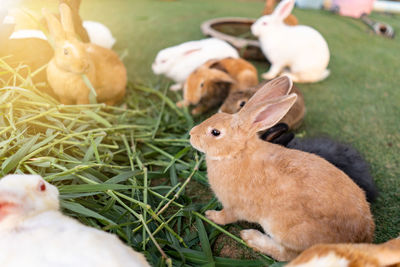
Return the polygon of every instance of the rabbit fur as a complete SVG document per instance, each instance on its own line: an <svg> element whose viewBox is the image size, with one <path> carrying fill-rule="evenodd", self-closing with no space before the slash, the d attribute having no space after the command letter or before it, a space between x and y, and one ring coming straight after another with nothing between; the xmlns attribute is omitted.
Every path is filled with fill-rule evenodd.
<svg viewBox="0 0 400 267"><path fill-rule="evenodd" d="M264 82L254 87L247 88L243 90L238 90L230 92L230 93L220 108L220 112L223 112L231 114L238 112L248 101L257 91L266 86L267 82ZM306 113L306 109L305 104L304 97L302 93L299 88L294 84L290 92L290 93L294 93L298 96L295 103L286 115L282 118L281 122L286 123L290 129L294 129L298 128L301 124L303 120ZM273 92L271 89L269 97L271 99L275 97L280 92ZM275 89L280 89L276 87Z"/></svg>
<svg viewBox="0 0 400 267"><path fill-rule="evenodd" d="M266 0L265 3L265 4L262 15L267 15L272 14L276 5L277 0ZM298 21L296 17L292 14L289 15L289 16L284 19L285 24L295 26L293 25L298 25Z"/></svg>
<svg viewBox="0 0 400 267"><path fill-rule="evenodd" d="M44 10L44 14L52 37L55 42L55 54L53 58L49 63L47 67L47 75L48 81L53 90L63 104L88 104L90 91L82 78L83 73L87 76L96 91L98 102L104 102L109 105L113 105L121 101L125 95L127 79L127 72L125 66L114 51L89 43L83 43L76 38L73 25L70 8L65 4L60 4L61 24L54 15L49 13Z"/></svg>
<svg viewBox="0 0 400 267"><path fill-rule="evenodd" d="M283 145L288 148L295 149L315 154L323 158L347 174L359 187L365 191L368 203L374 202L378 195L378 191L374 181L370 173L368 164L359 152L349 144L342 143L334 140L328 137L300 138L295 138L294 134L287 132L290 128L284 123L280 123L270 128L261 135L261 139L277 144Z"/></svg>
<svg viewBox="0 0 400 267"><path fill-rule="evenodd" d="M382 244L322 244L316 245L306 250L290 263L285 266L288 267L335 267L339 266L348 267L390 267L388 266L396 267L400 267L400 239L396 238Z"/></svg>
<svg viewBox="0 0 400 267"><path fill-rule="evenodd" d="M163 74L177 83L172 85L170 89L173 90L178 90L182 89L184 83L188 76L199 67L210 59L221 59L229 57L235 58L239 57L238 51L226 42L216 38L210 38L199 40L186 42L181 44L163 49L159 51L152 65L153 72L157 75Z"/></svg>
<svg viewBox="0 0 400 267"><path fill-rule="evenodd" d="M35 175L9 175L0 179L0 266L19 267L23 266L40 267L69 266L92 267L116 267L120 266L139 267L145 267L150 266L143 255L133 250L122 242L114 235L84 225L75 220L64 215L59 210L59 193L56 187L46 182L42 177Z"/></svg>
<svg viewBox="0 0 400 267"><path fill-rule="evenodd" d="M227 58L219 60L209 60L189 75L184 85L184 99L176 104L180 107L182 106L197 105L203 97L217 96L219 93L214 90L225 90L220 87L228 87L229 92L246 89L244 88L252 87L258 84L257 70L252 64L241 58ZM192 110L192 114L199 114L200 110L205 111L213 106L207 105L207 109L200 106ZM226 99L226 95L224 94L222 99L215 101L217 105Z"/></svg>
<svg viewBox="0 0 400 267"><path fill-rule="evenodd" d="M290 13L294 5L295 0L285 0L280 2L273 13L259 18L251 27L252 33L259 38L261 49L272 65L267 73L262 74L263 78L269 80L276 77L283 71L285 67L289 67L289 71L282 72L287 76L291 77L294 82L317 82L322 80L329 76L329 71L327 68L329 61L329 49L325 40L319 32L312 28L304 25L290 26L284 24L283 21Z"/></svg>
<svg viewBox="0 0 400 267"><path fill-rule="evenodd" d="M242 220L260 224L266 234L254 229L241 230L241 237L250 247L267 254L279 261L291 260L304 250L316 244L323 243L372 242L375 227L370 208L363 191L343 172L319 156L301 151L287 148L261 140L257 133L273 126L287 113L296 100L296 94L285 95L291 90L292 82L285 76L270 81L267 86L257 92L237 114L217 113L190 130L190 142L193 147L206 154L206 159L210 186L224 207L221 211L210 210L206 212L206 216L215 223L223 225ZM270 88L281 87L284 95L272 100L263 98Z"/></svg>

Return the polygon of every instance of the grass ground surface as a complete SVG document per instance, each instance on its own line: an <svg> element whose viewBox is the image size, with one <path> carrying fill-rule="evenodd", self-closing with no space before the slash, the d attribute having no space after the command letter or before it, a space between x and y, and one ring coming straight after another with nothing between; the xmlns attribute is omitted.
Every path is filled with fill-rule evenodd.
<svg viewBox="0 0 400 267"><path fill-rule="evenodd" d="M104 146L97 156L92 144L102 144L98 136L86 135L73 141L85 140L87 147L72 158L63 158L59 167L49 166L17 164L8 166L10 173L16 170L38 172L55 179L58 184L67 187L61 190L67 202L63 207L87 224L113 230L139 250L144 248L142 240L150 236L144 232L139 219L129 210L150 215L159 204L159 210L169 201L156 198L157 194L171 198L173 194L182 189L176 203L167 207L165 216L148 224L151 233L162 227L154 236L176 265L186 261L193 265L200 265L212 261L211 252L215 255L222 252L221 243L232 241L221 240L215 245L218 231L199 216L205 209L216 205L215 201L210 201L210 193L204 182L205 176L204 163L200 164L200 171L194 175L188 186L182 184L196 166L195 153L188 148L187 133L201 118L191 118L186 111L177 111L164 95L168 80L152 75L150 66L158 50L181 42L203 38L199 26L203 21L211 18L227 16L259 17L264 1L226 0L179 0L175 1L143 0L84 0L81 13L84 19L101 21L110 27L118 42L114 48L119 52L128 51L128 56L124 59L131 83L147 85L140 88L131 85L127 101L129 109L136 110L137 114L115 110L116 117L104 117L113 124L138 125L144 129L138 131L130 129L110 130L120 137L104 142L114 147ZM397 87L400 83L399 37L389 40L373 35L365 25L359 21L334 15L324 11L302 10L296 9L294 13L302 24L310 25L318 29L327 40L331 52L330 77L321 83L300 86L305 96L307 113L304 123L298 132L306 136L325 134L354 145L365 157L371 165L371 170L380 191L380 198L371 206L376 222L376 242L382 242L400 234L400 91ZM113 176L115 184L131 185L138 182L138 191L115 185L110 187L72 188L67 186L98 183L102 184ZM122 204L108 190L114 190L145 203L151 200L152 211L134 201ZM373 18L389 23L400 33L400 17L373 13ZM42 6L55 7L55 1L30 0L24 2L24 6L38 10ZM150 241L146 247L148 258L155 264L159 264L157 248ZM16 129L8 128L9 133L0 128L2 138L16 136L24 130L21 122ZM82 119L92 121L91 127L109 127L107 123L85 113ZM77 168L77 161L89 165L89 173L79 169L69 172L65 168ZM45 132L32 143L44 140L55 133ZM17 144L11 142L11 147L21 149L27 143L26 139ZM260 73L269 69L266 64L256 63ZM138 154L128 148L127 144L138 144ZM93 106L92 111L102 116L103 108ZM168 97L175 101L181 96L168 92ZM17 95L10 95L1 99L5 103ZM213 258L216 266L223 266L222 260ZM4 164L7 154L2 152L0 162ZM116 121L119 112L125 113L120 122ZM95 215L80 207L94 211L107 219ZM130 233L133 228L141 232L140 236ZM186 248L173 232L183 237ZM10 121L5 119L0 125L9 125ZM50 99L42 101L50 101L51 107L58 109ZM23 159L32 152L27 151L19 160ZM81 110L67 111L81 115ZM254 261L252 266L261 266L260 262ZM114 165L120 165L122 169L118 170ZM172 228L166 229L166 221ZM61 149L56 143L55 150ZM63 117L76 115L56 115ZM121 133L127 140L120 138ZM152 174L147 177L146 171Z"/></svg>

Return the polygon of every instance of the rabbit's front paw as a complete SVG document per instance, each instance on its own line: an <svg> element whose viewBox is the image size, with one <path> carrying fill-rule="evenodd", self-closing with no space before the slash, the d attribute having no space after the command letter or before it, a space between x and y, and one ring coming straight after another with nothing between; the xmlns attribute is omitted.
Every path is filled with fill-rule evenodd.
<svg viewBox="0 0 400 267"><path fill-rule="evenodd" d="M223 225L234 222L236 220L230 215L232 214L227 214L225 210L217 211L213 210L209 210L205 212L206 217L217 224L222 225Z"/></svg>
<svg viewBox="0 0 400 267"><path fill-rule="evenodd" d="M177 91L181 90L183 86L181 85L183 84L178 83L176 84L175 84L169 87L171 88L168 88L172 91Z"/></svg>
<svg viewBox="0 0 400 267"><path fill-rule="evenodd" d="M185 100L182 100L178 102L177 101L176 106L180 108L184 107L189 106L188 102L187 104Z"/></svg>

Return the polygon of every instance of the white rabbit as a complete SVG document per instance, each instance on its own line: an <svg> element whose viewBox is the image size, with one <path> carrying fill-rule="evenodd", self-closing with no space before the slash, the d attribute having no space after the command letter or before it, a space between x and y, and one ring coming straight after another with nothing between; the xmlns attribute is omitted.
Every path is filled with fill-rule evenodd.
<svg viewBox="0 0 400 267"><path fill-rule="evenodd" d="M99 22L93 21L83 21L83 26L86 30L89 36L90 42L105 48L111 49L117 40L113 37L112 33L109 28L108 28L103 24Z"/></svg>
<svg viewBox="0 0 400 267"><path fill-rule="evenodd" d="M64 215L59 210L58 191L56 187L48 183L39 176L35 175L8 175L0 180L0 266L15 267L27 266L36 267L70 266L91 267L118 267L122 266L137 267L145 267L150 266L141 253L136 252L122 242L114 235L84 225L75 220Z"/></svg>
<svg viewBox="0 0 400 267"><path fill-rule="evenodd" d="M159 51L153 64L152 65L153 72L158 75L163 74L177 83L169 88L172 90L182 90L183 84L188 76L199 67L209 60L212 59L221 59L230 57L233 58L239 58L238 51L226 42L215 38L210 38L201 40L187 42L171 47Z"/></svg>
<svg viewBox="0 0 400 267"><path fill-rule="evenodd" d="M328 77L330 72L327 68L330 56L328 46L325 40L319 32L308 26L303 25L293 26L288 26L282 22L292 11L295 1L293 0L284 0L279 4L271 15L267 15L260 18L252 25L251 30L253 34L259 38L263 52L270 62L271 66L268 72L261 74L263 78L269 80L279 75L285 67L289 67L290 71L283 73L290 77L295 82L315 82L320 81Z"/></svg>

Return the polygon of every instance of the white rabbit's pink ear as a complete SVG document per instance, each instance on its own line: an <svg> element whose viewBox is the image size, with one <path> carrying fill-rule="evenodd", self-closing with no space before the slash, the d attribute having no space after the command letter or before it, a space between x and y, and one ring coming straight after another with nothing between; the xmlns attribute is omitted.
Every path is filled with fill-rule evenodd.
<svg viewBox="0 0 400 267"><path fill-rule="evenodd" d="M297 99L297 95L293 93L287 96L279 97L274 100L262 102L249 108L245 112L239 111L240 116L245 122L248 126L250 135L260 131L265 130L273 126L281 120L287 113L293 105Z"/></svg>
<svg viewBox="0 0 400 267"><path fill-rule="evenodd" d="M50 13L47 9L43 8L42 11L42 13L47 23L49 29L50 35L54 42L61 42L65 40L66 36L61 24L54 14Z"/></svg>
<svg viewBox="0 0 400 267"><path fill-rule="evenodd" d="M276 16L282 20L283 20L290 15L295 4L295 0L283 0L278 4L273 13Z"/></svg>
<svg viewBox="0 0 400 267"><path fill-rule="evenodd" d="M61 18L61 23L64 30L67 36L74 37L76 37L76 35L73 20L72 13L70 8L67 4L63 3L59 5L59 9Z"/></svg>
<svg viewBox="0 0 400 267"><path fill-rule="evenodd" d="M271 100L275 98L283 96L288 95L292 88L293 84L292 80L287 76L283 76L279 77L272 80L260 87L247 103L244 108L245 109L253 105L257 105L259 103L266 101Z"/></svg>
<svg viewBox="0 0 400 267"><path fill-rule="evenodd" d="M185 51L183 55L186 56L190 55L191 54L195 53L203 49L201 48L195 48L197 49L192 49Z"/></svg>

